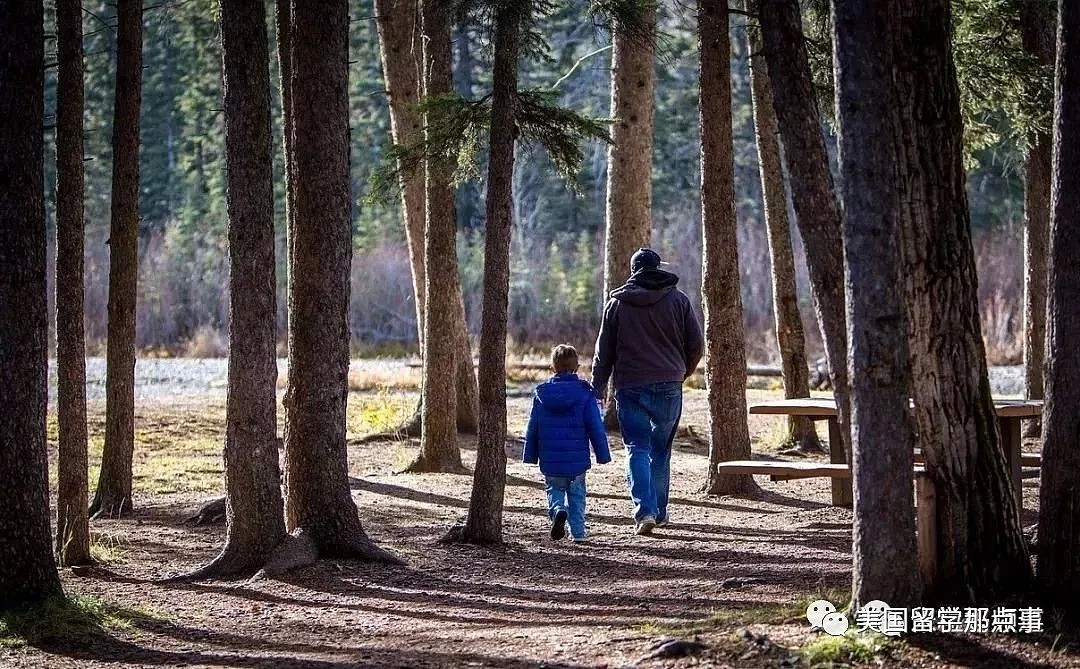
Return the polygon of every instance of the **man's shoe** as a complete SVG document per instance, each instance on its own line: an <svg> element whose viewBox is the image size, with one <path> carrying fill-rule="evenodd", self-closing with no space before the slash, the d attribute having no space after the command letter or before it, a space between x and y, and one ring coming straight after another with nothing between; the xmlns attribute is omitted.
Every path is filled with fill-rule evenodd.
<svg viewBox="0 0 1080 669"><path fill-rule="evenodd" d="M660 518L662 519L657 519L656 523L656 527L660 528L666 526L670 523L669 522L667 518Z"/></svg>
<svg viewBox="0 0 1080 669"><path fill-rule="evenodd" d="M657 524L656 519L652 516L645 516L636 523L635 532L638 535L646 535L650 534Z"/></svg>
<svg viewBox="0 0 1080 669"><path fill-rule="evenodd" d="M566 535L565 526L568 516L566 509L559 509L556 513L550 531L550 536L552 540L560 540Z"/></svg>

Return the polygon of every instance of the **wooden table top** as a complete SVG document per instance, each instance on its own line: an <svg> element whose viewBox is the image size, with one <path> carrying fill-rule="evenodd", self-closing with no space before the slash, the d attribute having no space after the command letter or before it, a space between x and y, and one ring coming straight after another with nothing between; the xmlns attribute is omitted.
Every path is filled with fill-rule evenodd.
<svg viewBox="0 0 1080 669"><path fill-rule="evenodd" d="M809 398L776 400L751 404L748 408L750 414L767 415L796 415L820 418L829 418L836 417L838 413L834 397L824 397L822 398ZM1044 402L1037 400L994 399L996 416L1001 417L1033 417L1041 415Z"/></svg>

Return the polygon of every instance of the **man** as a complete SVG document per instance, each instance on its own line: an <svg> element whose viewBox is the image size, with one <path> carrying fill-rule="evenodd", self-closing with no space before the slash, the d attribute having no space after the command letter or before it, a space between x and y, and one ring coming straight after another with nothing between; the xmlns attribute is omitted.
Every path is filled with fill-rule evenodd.
<svg viewBox="0 0 1080 669"><path fill-rule="evenodd" d="M623 440L627 450L627 473L631 498L634 504L635 532L642 536L667 523L671 446L681 415L683 382L695 369L702 356L703 340L701 328L688 296L676 287L679 279L676 275L660 269L661 258L654 250L643 248L634 253L630 262L631 276L624 285L613 291L605 307L593 363L593 383L597 397L604 401L609 377L613 381L618 419Z"/></svg>

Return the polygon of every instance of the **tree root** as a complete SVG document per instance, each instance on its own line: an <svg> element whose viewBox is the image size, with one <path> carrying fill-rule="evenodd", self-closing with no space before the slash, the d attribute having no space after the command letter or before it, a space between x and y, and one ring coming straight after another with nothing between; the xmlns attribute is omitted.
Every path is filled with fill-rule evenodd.
<svg viewBox="0 0 1080 669"><path fill-rule="evenodd" d="M421 454L399 473L445 473L462 474L469 473L459 459L461 458L432 461Z"/></svg>
<svg viewBox="0 0 1080 669"><path fill-rule="evenodd" d="M447 532L438 542L440 544L465 544L484 547L495 548L506 546L502 541L493 542L489 541L478 541L466 532L467 527L465 521L459 521L452 526Z"/></svg>
<svg viewBox="0 0 1080 669"><path fill-rule="evenodd" d="M160 580L161 583L178 583L205 580L214 580L250 576L259 572L264 562L262 557L243 556L227 547L208 564L192 572Z"/></svg>
<svg viewBox="0 0 1080 669"><path fill-rule="evenodd" d="M131 498L129 497L118 499L107 499L96 493L88 509L88 514L91 519L115 519L128 516L132 513L133 507Z"/></svg>
<svg viewBox="0 0 1080 669"><path fill-rule="evenodd" d="M369 562L397 565L405 565L404 561L389 551L375 544L361 529L357 531L348 531L322 542L316 548L319 557L354 559ZM296 537L304 539L304 534L301 530Z"/></svg>
<svg viewBox="0 0 1080 669"><path fill-rule="evenodd" d="M389 551L374 544L362 531L349 533L346 537L332 539L320 547L310 532L300 530L288 535L270 551L268 556L245 556L227 547L210 563L192 572L162 579L160 583L176 583L250 576L248 584L263 577L279 575L292 570L313 565L322 557L354 559L382 564L405 565L404 561Z"/></svg>
<svg viewBox="0 0 1080 669"><path fill-rule="evenodd" d="M268 575L277 575L294 569L314 565L319 557L319 552L314 540L309 534L299 532L287 536L271 553L269 558L260 571L254 578L258 578L261 574Z"/></svg>
<svg viewBox="0 0 1080 669"><path fill-rule="evenodd" d="M419 438L422 433L422 420L419 409L408 419L404 423L393 429L381 432L374 433L349 440L349 445L362 445L385 441L402 441L412 438Z"/></svg>
<svg viewBox="0 0 1080 669"><path fill-rule="evenodd" d="M699 492L709 496L734 496L755 498L762 494L763 490L754 480L751 474L730 474L719 476L702 487Z"/></svg>
<svg viewBox="0 0 1080 669"><path fill-rule="evenodd" d="M202 505L196 513L185 520L187 523L201 526L204 525L219 524L225 521L226 511L226 498L223 496L214 499Z"/></svg>

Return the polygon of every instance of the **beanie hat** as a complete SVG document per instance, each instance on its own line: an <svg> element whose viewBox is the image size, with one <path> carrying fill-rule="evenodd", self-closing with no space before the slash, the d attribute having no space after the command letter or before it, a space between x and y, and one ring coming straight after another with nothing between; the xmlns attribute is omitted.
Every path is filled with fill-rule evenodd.
<svg viewBox="0 0 1080 669"><path fill-rule="evenodd" d="M650 269L657 269L662 263L660 256L654 250L647 248L639 248L632 256L630 262L631 273L635 273L641 270Z"/></svg>

